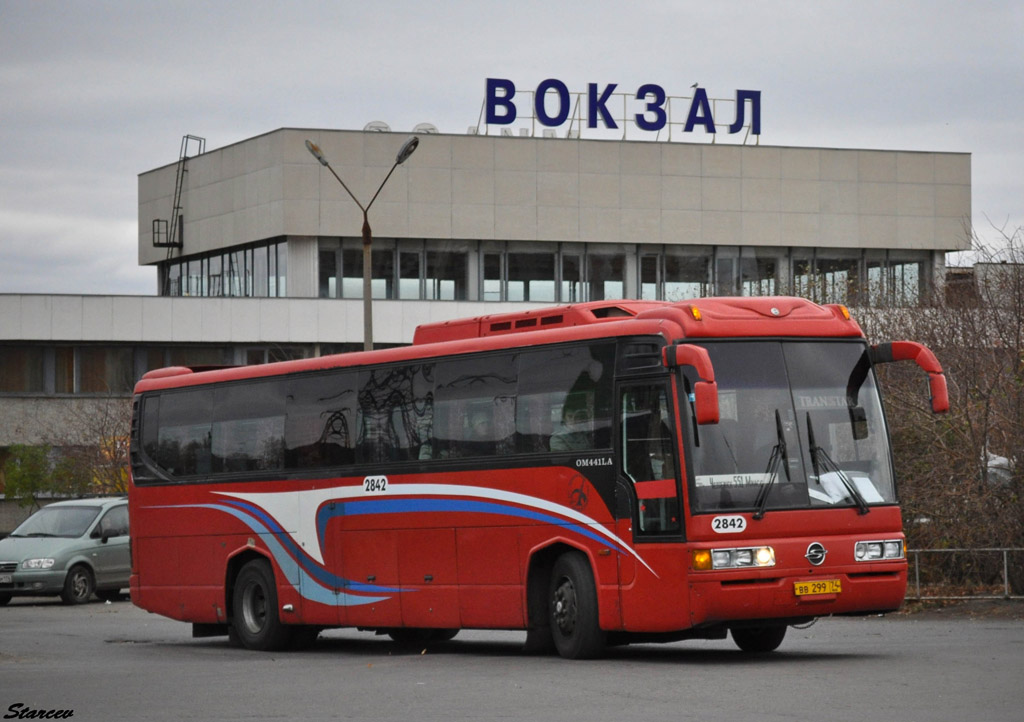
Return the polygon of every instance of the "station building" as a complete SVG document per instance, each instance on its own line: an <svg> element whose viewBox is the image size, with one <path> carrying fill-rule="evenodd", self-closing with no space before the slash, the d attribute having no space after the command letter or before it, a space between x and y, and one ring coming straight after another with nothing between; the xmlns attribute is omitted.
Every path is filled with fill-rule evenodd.
<svg viewBox="0 0 1024 722"><path fill-rule="evenodd" d="M713 295L793 294L853 306L916 306L941 288L947 253L967 249L970 243L971 159L966 153L787 147L719 143L440 133L425 126L413 156L396 167L370 208L374 340L377 347L409 343L418 324L539 306L616 298L681 299ZM177 159L138 178L138 263L157 267L158 283L152 296L0 294L0 452L15 443L91 443L59 433L71 414L88 416L90 408L129 397L135 380L147 370L166 365L258 363L362 348L362 212L336 178L307 151L306 140L316 143L351 193L366 205L391 169L407 133L284 128L209 151L202 139L185 136Z"/></svg>

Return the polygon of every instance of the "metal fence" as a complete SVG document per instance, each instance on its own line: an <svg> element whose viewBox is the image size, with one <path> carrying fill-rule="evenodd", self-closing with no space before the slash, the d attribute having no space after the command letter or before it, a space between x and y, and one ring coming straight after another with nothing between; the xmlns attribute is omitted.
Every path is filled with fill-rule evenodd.
<svg viewBox="0 0 1024 722"><path fill-rule="evenodd" d="M906 599L916 601L950 599L1024 599L1024 594L1015 593L1024 591L1024 548L1008 548L942 549L927 549L907 550L908 560L912 565L912 577L908 586ZM926 555L927 565L922 569L922 555Z"/></svg>

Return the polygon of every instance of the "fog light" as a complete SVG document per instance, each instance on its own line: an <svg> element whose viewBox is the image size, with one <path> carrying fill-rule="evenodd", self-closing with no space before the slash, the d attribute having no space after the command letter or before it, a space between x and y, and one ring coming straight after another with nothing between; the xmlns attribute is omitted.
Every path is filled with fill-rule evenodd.
<svg viewBox="0 0 1024 722"><path fill-rule="evenodd" d="M692 553L692 568L695 570L708 570L712 569L712 559L711 552L707 550L694 550Z"/></svg>

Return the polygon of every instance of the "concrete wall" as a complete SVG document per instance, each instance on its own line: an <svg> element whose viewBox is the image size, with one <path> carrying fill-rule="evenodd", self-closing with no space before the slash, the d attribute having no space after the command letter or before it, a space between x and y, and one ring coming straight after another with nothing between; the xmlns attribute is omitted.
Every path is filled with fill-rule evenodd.
<svg viewBox="0 0 1024 722"><path fill-rule="evenodd" d="M375 237L551 241L961 250L969 245L963 224L970 219L970 154L483 136L437 135L423 135L418 150L391 178L369 213ZM304 140L317 142L352 192L366 204L386 175L405 135L348 131L281 129L190 159L182 205L185 209L184 256L280 236L359 236L363 216L333 176L306 151ZM139 262L147 265L166 259L168 250L152 248L151 220L170 218L176 168L176 163L139 175Z"/></svg>
<svg viewBox="0 0 1024 722"><path fill-rule="evenodd" d="M235 298L96 296L0 294L0 339L27 342L46 341L116 343L341 343L362 339L363 309L362 300L295 298ZM551 304L517 304L448 301L416 302L374 300L374 340L378 343L410 343L418 324L541 307Z"/></svg>

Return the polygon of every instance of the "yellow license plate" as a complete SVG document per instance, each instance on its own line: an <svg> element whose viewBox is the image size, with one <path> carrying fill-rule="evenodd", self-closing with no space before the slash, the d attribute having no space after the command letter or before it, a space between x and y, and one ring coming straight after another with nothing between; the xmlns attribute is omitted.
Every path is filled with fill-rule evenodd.
<svg viewBox="0 0 1024 722"><path fill-rule="evenodd" d="M813 581L794 582L794 589L795 595L800 596L830 594L837 594L841 593L841 580L837 579L825 579Z"/></svg>

